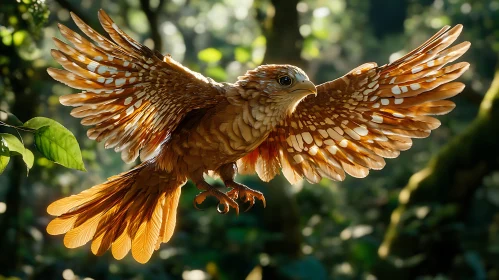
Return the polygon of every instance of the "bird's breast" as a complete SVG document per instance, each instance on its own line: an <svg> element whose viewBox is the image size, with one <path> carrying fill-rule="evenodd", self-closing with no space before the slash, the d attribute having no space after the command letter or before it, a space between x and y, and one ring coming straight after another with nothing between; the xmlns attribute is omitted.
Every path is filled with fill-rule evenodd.
<svg viewBox="0 0 499 280"><path fill-rule="evenodd" d="M236 161L256 148L259 144L265 140L272 128L269 124L263 124L263 120L257 120L252 113L252 108L247 104L238 105L230 104L223 104L226 106L218 106L206 112L194 122L191 121L188 126L184 127L175 133L172 138L171 147L181 160L192 166L198 166L208 170L215 170L222 165L227 163Z"/></svg>

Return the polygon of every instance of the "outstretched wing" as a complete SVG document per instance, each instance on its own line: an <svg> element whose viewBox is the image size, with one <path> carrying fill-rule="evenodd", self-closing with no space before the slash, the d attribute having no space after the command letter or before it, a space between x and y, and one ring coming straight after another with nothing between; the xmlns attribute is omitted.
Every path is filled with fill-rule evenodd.
<svg viewBox="0 0 499 280"><path fill-rule="evenodd" d="M58 25L62 34L74 47L70 46L55 38L54 40L58 50L52 50L52 56L62 65L65 70L49 68L48 72L53 78L74 88L84 90L80 93L67 95L60 97L61 104L76 107L71 113L74 117L82 118L82 125L94 125L87 133L89 138L105 142L105 147L122 153L122 159L126 162L134 161L140 153L143 160L149 157L169 135L188 112L194 109L209 107L219 102L224 98L219 85L197 73L191 71L172 59L169 55L165 56L153 51L131 38L120 29L103 10L99 10L99 19L103 28L111 36L112 41L96 32L73 13L70 14L76 24L94 43L89 41L63 25Z"/></svg>
<svg viewBox="0 0 499 280"><path fill-rule="evenodd" d="M304 177L311 182L318 182L323 177L339 180L343 180L346 173L359 178L367 176L370 169L382 169L385 164L384 158L396 158L401 151L409 149L412 144L411 138L424 138L440 125L440 121L428 115L441 115L449 112L456 106L453 102L446 100L462 91L464 87L462 83L452 82L468 69L469 64L465 62L447 65L458 58L468 50L470 43L464 42L450 48L446 48L455 41L463 28L460 24L453 28L445 27L418 48L394 62L380 67L373 63L361 65L341 78L317 86L317 97L310 96L300 103L294 113L278 126L258 148L238 162L240 173L251 173L256 171L262 180L268 181L278 174L280 166L286 178L292 183Z"/></svg>

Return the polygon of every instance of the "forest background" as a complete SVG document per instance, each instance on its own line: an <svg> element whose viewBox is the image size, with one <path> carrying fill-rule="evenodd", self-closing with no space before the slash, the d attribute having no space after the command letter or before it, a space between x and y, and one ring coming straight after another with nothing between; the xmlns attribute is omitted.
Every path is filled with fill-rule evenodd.
<svg viewBox="0 0 499 280"><path fill-rule="evenodd" d="M124 1L66 0L2 0L0 7L0 110L11 113L24 122L36 116L53 118L73 132L80 145L87 172L71 170L49 161L34 149L34 164L27 177L26 167L21 157L13 156L0 178L0 279L263 279L499 279L499 1L495 0L350 0L206 0L128 0ZM240 176L239 180L262 191L267 199L267 209L258 204L248 213L220 215L209 202L204 212L192 208L192 200L199 191L190 183L183 188L174 238L158 250L146 265L139 265L129 256L118 262L108 253L100 257L93 256L88 247L68 249L63 246L62 237L47 235L45 228L51 217L46 212L47 205L58 198L79 192L131 167L122 162L119 155L86 137L86 128L69 115L70 109L59 104L58 97L75 91L51 79L45 69L50 66L57 67L49 50L55 48L52 37L62 38L57 28L57 22L76 29L68 13L72 11L100 32L96 11L103 7L120 27L136 39L163 53L170 53L177 61L218 81L234 81L238 76L262 63L286 63L301 66L316 84L337 78L362 63L373 61L381 65L394 60L421 43L445 25L464 24L464 31L458 41L471 41L472 47L464 57L472 66L461 79L466 85L465 91L453 99L458 107L448 115L439 117L443 125L428 138L415 140L412 148L387 164L382 171L374 171L365 179L348 178L343 182L323 180L317 185L302 183L291 187L282 176L265 184L253 176ZM20 130L26 147L34 148L33 134ZM0 132L18 135L14 129L0 125ZM0 113L0 121L8 121L7 115Z"/></svg>

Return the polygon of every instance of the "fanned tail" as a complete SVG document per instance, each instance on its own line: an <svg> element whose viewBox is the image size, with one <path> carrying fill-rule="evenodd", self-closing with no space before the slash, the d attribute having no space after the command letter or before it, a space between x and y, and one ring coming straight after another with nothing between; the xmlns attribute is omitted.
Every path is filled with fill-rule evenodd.
<svg viewBox="0 0 499 280"><path fill-rule="evenodd" d="M47 231L51 235L65 234L64 243L66 247L73 248L81 246L92 240L91 249L94 254L100 255L111 248L112 254L118 260L124 258L131 249L134 260L145 264L150 258L154 250L158 249L160 244L168 242L172 236L176 221L176 213L182 185L186 182L186 178L179 178L174 174L159 170L155 166L154 161L148 161L131 170L110 178L104 183L93 187L78 194L58 200L49 205L47 209L48 213L57 217L48 224Z"/></svg>

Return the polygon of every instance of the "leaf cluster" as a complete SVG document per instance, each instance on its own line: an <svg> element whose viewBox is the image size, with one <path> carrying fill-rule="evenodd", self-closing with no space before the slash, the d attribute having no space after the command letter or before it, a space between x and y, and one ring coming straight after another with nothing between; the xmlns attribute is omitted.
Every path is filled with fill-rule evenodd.
<svg viewBox="0 0 499 280"><path fill-rule="evenodd" d="M30 149L25 147L20 131L34 134L34 141L36 150L44 157L49 160L60 165L77 170L86 171L83 161L79 145L74 135L66 128L61 124L56 121L49 118L41 117L36 117L31 119L24 123L20 122L14 115L4 111L0 111L0 126L4 126L13 129L17 132L18 137L9 133L0 133L0 175L4 172L12 156L21 156L26 166L28 171L33 167L34 159L34 154Z"/></svg>

